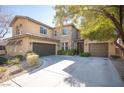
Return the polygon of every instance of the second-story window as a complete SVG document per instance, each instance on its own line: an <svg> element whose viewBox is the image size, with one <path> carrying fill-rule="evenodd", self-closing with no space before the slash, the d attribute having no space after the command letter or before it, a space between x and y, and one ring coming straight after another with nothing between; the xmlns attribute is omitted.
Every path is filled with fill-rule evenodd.
<svg viewBox="0 0 124 93"><path fill-rule="evenodd" d="M16 35L20 35L21 33L22 24L18 25L16 27Z"/></svg>
<svg viewBox="0 0 124 93"><path fill-rule="evenodd" d="M45 34L47 34L47 29L43 27L40 27L40 33Z"/></svg>
<svg viewBox="0 0 124 93"><path fill-rule="evenodd" d="M20 27L16 26L16 35L19 35L20 33L19 28Z"/></svg>
<svg viewBox="0 0 124 93"><path fill-rule="evenodd" d="M63 29L62 32L63 35L67 35L68 34L68 30L67 29Z"/></svg>
<svg viewBox="0 0 124 93"><path fill-rule="evenodd" d="M20 29L22 26L22 24L20 24Z"/></svg>

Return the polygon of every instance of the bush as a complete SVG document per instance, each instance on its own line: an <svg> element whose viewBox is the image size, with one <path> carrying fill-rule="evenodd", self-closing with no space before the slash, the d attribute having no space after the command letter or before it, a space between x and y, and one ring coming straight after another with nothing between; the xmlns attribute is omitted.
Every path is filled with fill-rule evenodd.
<svg viewBox="0 0 124 93"><path fill-rule="evenodd" d="M83 57L89 57L90 55L90 53L86 52L80 52L80 56Z"/></svg>
<svg viewBox="0 0 124 93"><path fill-rule="evenodd" d="M19 64L20 59L18 58L12 58L8 60L8 64L11 64L15 65Z"/></svg>
<svg viewBox="0 0 124 93"><path fill-rule="evenodd" d="M69 49L65 52L67 52L67 55L74 55L75 54L75 50L73 49Z"/></svg>
<svg viewBox="0 0 124 93"><path fill-rule="evenodd" d="M76 51L75 49L69 49L65 50L61 49L63 50L58 50L58 55L74 55Z"/></svg>
<svg viewBox="0 0 124 93"><path fill-rule="evenodd" d="M58 50L57 54L59 55L63 55L64 54L64 50Z"/></svg>
<svg viewBox="0 0 124 93"><path fill-rule="evenodd" d="M114 55L109 56L113 59L118 59L122 57L115 55Z"/></svg>
<svg viewBox="0 0 124 93"><path fill-rule="evenodd" d="M31 55L37 55L35 52L31 51L30 51L26 53L26 56Z"/></svg>
<svg viewBox="0 0 124 93"><path fill-rule="evenodd" d="M23 60L24 57L21 55L17 55L12 57L8 60L18 59L20 60L18 61Z"/></svg>
<svg viewBox="0 0 124 93"><path fill-rule="evenodd" d="M5 72L7 69L4 67L0 67L0 72Z"/></svg>
<svg viewBox="0 0 124 93"><path fill-rule="evenodd" d="M15 56L14 57L14 58L18 58L19 60L23 60L24 56L23 58L23 55L17 55Z"/></svg>
<svg viewBox="0 0 124 93"><path fill-rule="evenodd" d="M4 57L0 57L0 65L5 64L7 63L8 59Z"/></svg>
<svg viewBox="0 0 124 93"><path fill-rule="evenodd" d="M28 53L26 57L27 63L31 66L36 65L38 63L39 59L39 55L35 54L30 53L32 54Z"/></svg>

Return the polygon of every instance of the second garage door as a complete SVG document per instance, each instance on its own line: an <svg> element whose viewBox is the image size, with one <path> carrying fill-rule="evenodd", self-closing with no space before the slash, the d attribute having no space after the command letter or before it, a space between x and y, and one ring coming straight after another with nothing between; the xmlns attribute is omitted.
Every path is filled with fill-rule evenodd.
<svg viewBox="0 0 124 93"><path fill-rule="evenodd" d="M93 43L89 44L89 49L91 56L105 57L109 56L108 55L108 43Z"/></svg>
<svg viewBox="0 0 124 93"><path fill-rule="evenodd" d="M39 55L42 56L55 55L56 48L55 44L51 44L41 43L33 43L33 51Z"/></svg>

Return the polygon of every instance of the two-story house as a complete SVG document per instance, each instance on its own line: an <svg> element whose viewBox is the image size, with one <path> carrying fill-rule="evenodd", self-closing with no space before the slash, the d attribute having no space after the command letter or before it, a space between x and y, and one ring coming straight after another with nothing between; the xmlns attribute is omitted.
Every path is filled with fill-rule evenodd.
<svg viewBox="0 0 124 93"><path fill-rule="evenodd" d="M33 51L40 55L41 56L52 55L57 54L58 49L76 49L77 47L77 41L79 38L79 30L72 24L65 25L61 28L62 27L51 27L45 24L31 18L26 16L16 16L12 21L10 25L12 28L12 37L7 39L8 41L8 43L6 47L7 51L7 54L12 56L15 55L20 55L18 54L24 55L26 52Z"/></svg>
<svg viewBox="0 0 124 93"><path fill-rule="evenodd" d="M26 52L33 51L40 55L40 56L53 55L57 54L57 51L60 49L76 49L78 54L80 52L78 51L84 50L84 52L89 52L92 56L109 57L112 55L115 55L124 56L124 54L114 45L113 40L105 41L92 41L85 39L86 40L81 39L80 35L80 31L72 24L68 24L63 26L64 27L51 27L45 24L31 18L26 16L16 16L12 21L10 25L12 28L12 37L5 40L9 41L8 42L6 46L6 50L8 55L12 56L17 55L25 55Z"/></svg>

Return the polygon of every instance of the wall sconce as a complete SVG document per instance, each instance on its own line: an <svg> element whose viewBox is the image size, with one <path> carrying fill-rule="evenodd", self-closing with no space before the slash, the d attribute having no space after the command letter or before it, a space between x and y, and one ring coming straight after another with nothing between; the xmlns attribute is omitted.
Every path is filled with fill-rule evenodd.
<svg viewBox="0 0 124 93"><path fill-rule="evenodd" d="M30 42L30 45L32 45L32 42Z"/></svg>
<svg viewBox="0 0 124 93"><path fill-rule="evenodd" d="M113 42L111 42L111 45L113 45Z"/></svg>

